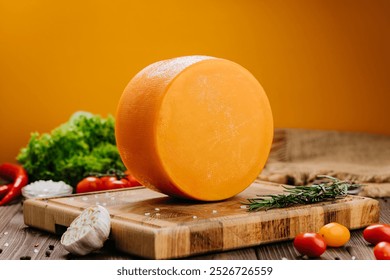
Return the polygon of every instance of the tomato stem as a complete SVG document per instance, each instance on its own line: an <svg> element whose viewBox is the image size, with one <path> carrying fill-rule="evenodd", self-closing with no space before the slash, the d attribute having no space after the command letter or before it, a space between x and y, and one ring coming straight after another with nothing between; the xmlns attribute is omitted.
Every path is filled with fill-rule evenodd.
<svg viewBox="0 0 390 280"><path fill-rule="evenodd" d="M106 173L94 172L87 172L85 175L85 177L90 176L99 177L97 178L106 177L115 177L119 180L124 178L128 175L123 172L119 170L113 169L108 169Z"/></svg>

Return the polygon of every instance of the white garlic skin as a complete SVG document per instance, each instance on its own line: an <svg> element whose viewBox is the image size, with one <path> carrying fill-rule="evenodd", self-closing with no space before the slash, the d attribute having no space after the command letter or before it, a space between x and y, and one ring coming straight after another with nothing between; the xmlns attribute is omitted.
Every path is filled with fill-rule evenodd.
<svg viewBox="0 0 390 280"><path fill-rule="evenodd" d="M68 252L78 255L86 255L103 247L104 243L109 238L111 224L110 219L110 215L106 208L99 205L85 209L71 224L61 238L61 243Z"/></svg>

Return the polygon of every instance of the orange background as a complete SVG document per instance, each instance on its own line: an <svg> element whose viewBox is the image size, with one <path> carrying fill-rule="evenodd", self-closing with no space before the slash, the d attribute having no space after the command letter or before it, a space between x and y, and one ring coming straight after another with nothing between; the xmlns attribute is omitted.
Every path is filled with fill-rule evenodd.
<svg viewBox="0 0 390 280"><path fill-rule="evenodd" d="M0 162L13 161L20 148L26 144L32 131L46 132L66 121L73 112L80 110L90 111L104 116L115 113L117 102L124 88L133 75L152 62L177 56L203 54L230 59L244 66L256 76L267 92L273 110L276 127L293 127L361 131L390 134L390 70L390 1L322 0L267 1L255 0L203 0L191 1L175 0L153 1L149 0L77 1L0 0Z"/></svg>

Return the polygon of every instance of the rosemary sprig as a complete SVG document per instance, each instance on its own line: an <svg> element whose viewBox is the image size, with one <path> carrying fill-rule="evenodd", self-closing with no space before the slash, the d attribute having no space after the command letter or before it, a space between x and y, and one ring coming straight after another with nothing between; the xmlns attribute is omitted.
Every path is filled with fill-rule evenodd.
<svg viewBox="0 0 390 280"><path fill-rule="evenodd" d="M343 198L347 195L349 189L354 189L360 187L361 185L345 181L341 181L338 179L330 176L322 175L318 175L317 178L325 178L329 181L321 183L304 186L299 186L291 187L283 186L284 190L287 194L265 195L260 195L256 198L250 198L247 203L243 203L249 206L248 211L257 211L262 209L283 208L300 204L309 204L318 202L327 201Z"/></svg>

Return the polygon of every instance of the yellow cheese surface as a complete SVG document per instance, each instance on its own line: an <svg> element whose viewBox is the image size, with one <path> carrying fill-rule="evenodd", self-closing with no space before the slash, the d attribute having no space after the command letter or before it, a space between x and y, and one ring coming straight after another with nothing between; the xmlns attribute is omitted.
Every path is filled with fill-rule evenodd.
<svg viewBox="0 0 390 280"><path fill-rule="evenodd" d="M155 63L140 71L128 84L119 102L116 119L116 137L119 152L126 167L144 185L172 196L205 201L221 200L234 196L250 185L261 171L268 157L273 137L273 120L269 101L262 87L252 74L241 66L228 60L204 56L189 56L176 58Z"/></svg>

